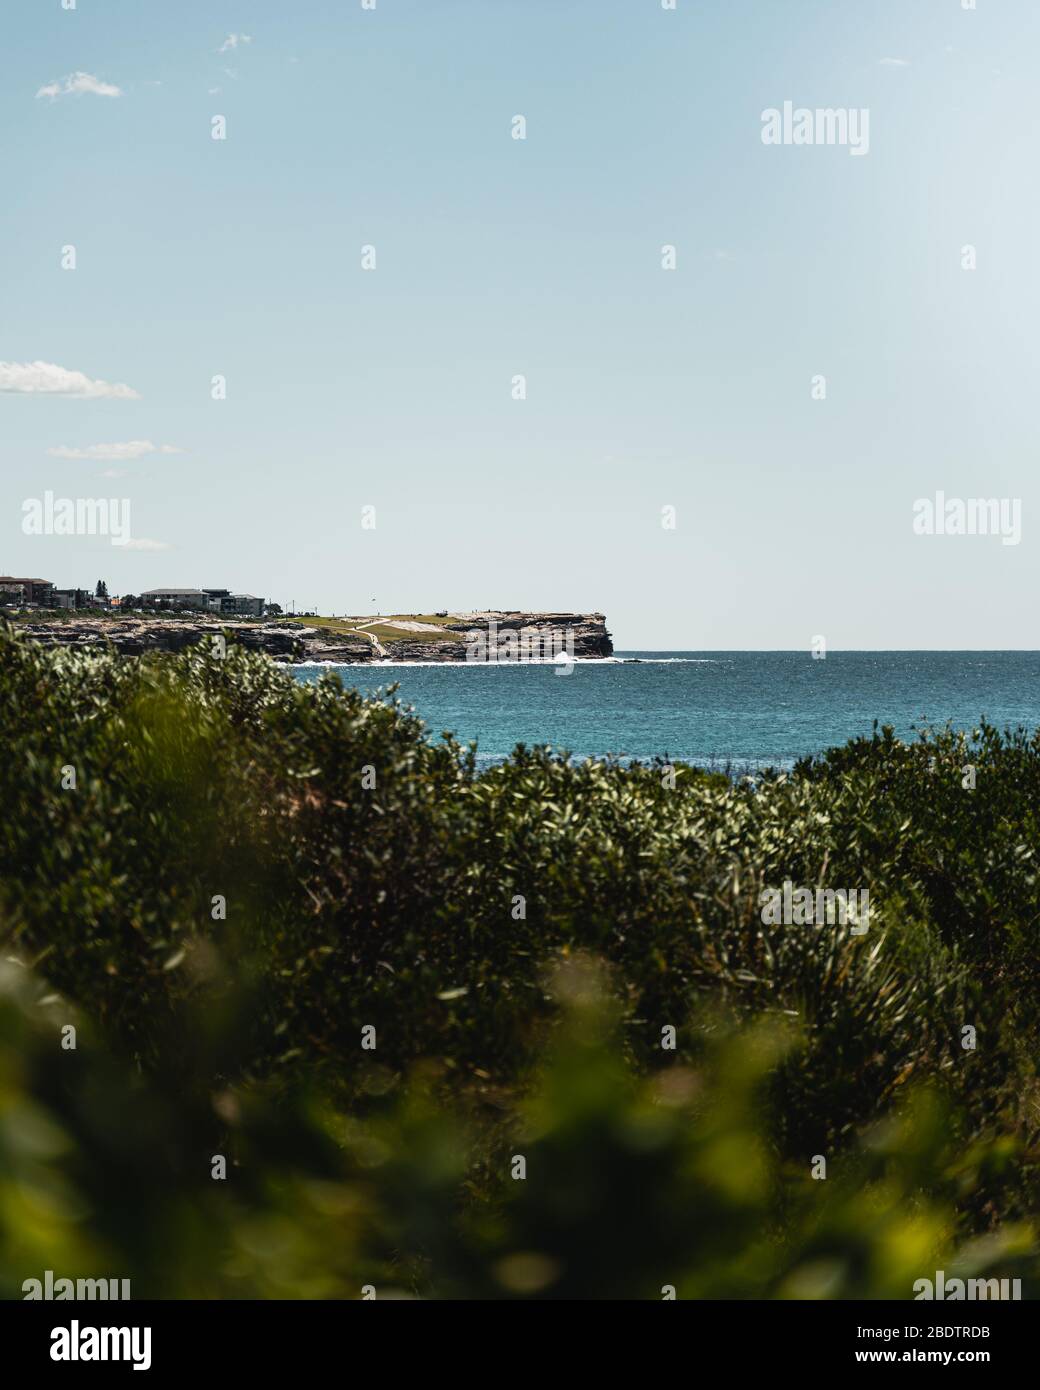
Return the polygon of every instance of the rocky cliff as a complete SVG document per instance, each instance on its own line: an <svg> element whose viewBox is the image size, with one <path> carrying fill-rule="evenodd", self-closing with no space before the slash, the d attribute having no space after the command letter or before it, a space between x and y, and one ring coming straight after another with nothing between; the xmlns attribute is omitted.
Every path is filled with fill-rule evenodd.
<svg viewBox="0 0 1040 1390"><path fill-rule="evenodd" d="M442 622L394 619L365 620L352 627L352 620L314 620L313 624L282 620L240 621L182 617L71 617L61 620L19 622L18 629L42 645L84 648L112 646L122 654L137 655L152 651L175 652L224 634L227 640L264 653L281 662L377 663L381 661L450 662L505 662L573 656L584 660L611 656L612 642L602 614L498 612L441 615Z"/></svg>

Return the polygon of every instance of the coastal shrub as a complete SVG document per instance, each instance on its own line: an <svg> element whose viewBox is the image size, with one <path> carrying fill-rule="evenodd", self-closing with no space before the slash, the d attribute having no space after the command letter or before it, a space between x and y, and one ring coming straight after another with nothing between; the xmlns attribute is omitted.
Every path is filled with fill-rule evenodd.
<svg viewBox="0 0 1040 1390"><path fill-rule="evenodd" d="M367 1117L434 1067L438 1100L475 1106L478 1188L497 1144L521 1126L522 1108L563 1025L553 972L579 955L602 959L615 1020L611 1053L638 1089L679 1069L706 1066L720 1030L758 1025L796 1028L798 1048L778 1051L757 1084L770 1162L804 1168L812 1154L854 1155L866 1128L927 1086L955 1148L984 1158L954 1193L938 1159L929 1180L965 1239L1022 1219L1037 1205L1037 1112L1040 741L1024 731L929 731L907 744L885 729L782 772L739 781L681 766L578 762L530 747L479 773L473 750L427 736L419 720L391 698L365 699L330 674L311 686L242 648L139 659L40 647L0 627L0 933L4 952L41 976L165 1097L176 1095L208 1116L214 1093L264 1097L273 1109L315 1092L341 1117ZM762 892L783 885L870 890L870 928L764 924Z"/></svg>

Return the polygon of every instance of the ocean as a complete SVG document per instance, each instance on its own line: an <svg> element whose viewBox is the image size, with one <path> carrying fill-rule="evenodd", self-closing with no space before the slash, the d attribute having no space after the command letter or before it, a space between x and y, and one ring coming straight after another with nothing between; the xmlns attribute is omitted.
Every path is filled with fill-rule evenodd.
<svg viewBox="0 0 1040 1390"><path fill-rule="evenodd" d="M373 694L396 681L398 698L415 708L433 738L449 730L462 742L477 741L480 762L505 758L517 743L546 744L581 758L608 756L646 760L658 756L722 768L790 767L797 759L870 732L875 719L908 739L923 725L973 728L982 716L998 726L1040 726L1040 652L838 652L816 660L807 652L619 652L610 660L578 662L565 676L550 664L496 665L383 664L376 666L297 666L293 672L300 681L312 681L329 668L337 671L343 683Z"/></svg>

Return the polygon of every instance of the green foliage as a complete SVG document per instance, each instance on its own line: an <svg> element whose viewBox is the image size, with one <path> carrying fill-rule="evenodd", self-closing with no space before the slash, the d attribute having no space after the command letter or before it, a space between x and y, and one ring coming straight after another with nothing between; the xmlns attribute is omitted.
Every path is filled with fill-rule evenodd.
<svg viewBox="0 0 1040 1390"><path fill-rule="evenodd" d="M381 1297L661 1299L671 1287L679 1298L908 1298L921 1276L1022 1278L1025 1297L1040 1293L1031 1228L1007 1222L999 1233L954 1247L954 1196L979 1180L980 1168L1011 1164L1011 1149L981 1145L966 1154L950 1141L944 1109L922 1094L858 1139L819 1182L805 1165L783 1165L766 1135L764 1094L777 1059L801 1047L795 1031L768 1024L738 1034L716 1023L697 1067L676 1064L641 1080L621 1061L617 1006L589 964L575 960L546 984L562 1015L551 1048L534 1070L504 1132L487 1127L483 1103L445 1092L445 1068L426 1065L399 1079L373 1067L365 1078L367 1101L348 1116L312 1081L282 1095L257 1082L221 1086L202 1099L163 1085L114 1057L82 1019L76 1052L61 1052L54 1035L75 1016L21 967L0 967L0 1297L19 1297L23 1282L49 1269L66 1278L127 1277L134 1297L357 1298L368 1285ZM210 1176L213 1155L229 1160L226 1180Z"/></svg>
<svg viewBox="0 0 1040 1390"><path fill-rule="evenodd" d="M782 774L739 783L691 768L581 763L520 746L507 762L478 774L472 750L426 739L420 722L391 699L368 701L330 675L312 686L242 648L140 660L40 648L3 628L0 640L0 947L19 963L0 1013L0 1265L13 1286L41 1270L130 1273L151 1292L176 1296L356 1296L362 1282L426 1296L658 1297L664 1283L686 1296L908 1297L913 1280L941 1268L998 1268L1031 1279L1029 1215L1036 1209L1040 742L1021 731L931 732L906 745L885 729ZM870 889L871 928L763 926L759 894L783 884ZM58 1024L81 1022L78 1051L60 1050ZM213 1153L235 1159L226 1185L208 1176ZM828 1181L808 1177L815 1154L828 1157ZM527 1179L509 1177L514 1154L526 1156ZM976 1028L977 1050L961 1048L963 1027ZM364 1027L376 1029L376 1051L360 1047Z"/></svg>

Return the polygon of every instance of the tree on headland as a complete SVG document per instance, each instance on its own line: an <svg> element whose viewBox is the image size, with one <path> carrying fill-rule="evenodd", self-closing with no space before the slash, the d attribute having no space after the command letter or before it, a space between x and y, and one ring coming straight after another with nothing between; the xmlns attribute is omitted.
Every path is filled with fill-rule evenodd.
<svg viewBox="0 0 1040 1390"><path fill-rule="evenodd" d="M96 586L95 593L95 598L102 598L107 600L109 596L107 587L107 583L103 580L99 579Z"/></svg>

